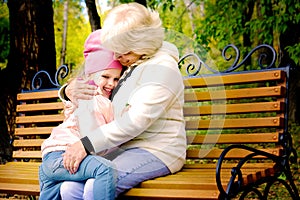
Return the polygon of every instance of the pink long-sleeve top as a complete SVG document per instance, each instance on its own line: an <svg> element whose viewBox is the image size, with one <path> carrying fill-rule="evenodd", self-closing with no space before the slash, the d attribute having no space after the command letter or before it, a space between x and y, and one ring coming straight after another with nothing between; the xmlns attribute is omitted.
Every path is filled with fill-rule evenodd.
<svg viewBox="0 0 300 200"><path fill-rule="evenodd" d="M50 152L57 151L66 150L67 146L76 142L80 140L84 136L95 129L104 124L111 122L113 119L113 109L111 101L101 95L96 95L93 99L89 100L79 100L78 108L76 108L72 102L68 101L63 101L65 107L64 112L65 118L63 123L53 129L49 138L46 139L42 144L41 149L42 153L42 157Z"/></svg>

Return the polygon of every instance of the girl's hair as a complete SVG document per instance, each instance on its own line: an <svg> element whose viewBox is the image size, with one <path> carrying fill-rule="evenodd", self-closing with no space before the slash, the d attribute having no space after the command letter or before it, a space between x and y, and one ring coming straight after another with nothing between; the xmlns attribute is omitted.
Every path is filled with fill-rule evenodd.
<svg viewBox="0 0 300 200"><path fill-rule="evenodd" d="M163 40L164 36L164 31L162 27L162 23L158 13L154 11L148 9L142 5L137 3L130 3L126 4L122 4L112 9L107 16L104 22L101 38L104 46L109 49L113 51L121 54L125 54L131 51L137 54L149 56L154 54L162 45Z"/></svg>

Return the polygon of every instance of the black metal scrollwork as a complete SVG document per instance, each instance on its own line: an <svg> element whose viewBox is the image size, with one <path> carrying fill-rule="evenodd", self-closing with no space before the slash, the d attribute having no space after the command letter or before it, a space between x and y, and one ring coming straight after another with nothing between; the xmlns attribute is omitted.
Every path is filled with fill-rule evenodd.
<svg viewBox="0 0 300 200"><path fill-rule="evenodd" d="M43 70L40 71L36 73L32 80L31 84L32 90L37 90L41 89L43 81L41 77L42 74L46 75L46 76L51 84L55 87L60 87L61 85L59 81L59 79L64 79L69 73L69 68L65 65L61 65L57 70L55 74L54 81L51 78L51 77L47 71Z"/></svg>
<svg viewBox="0 0 300 200"><path fill-rule="evenodd" d="M260 51L258 50L267 49L264 51L259 52L258 65L259 69L266 69L274 67L277 56L276 52L272 46L265 44L259 45L251 50L245 57L244 59L240 61L241 57L240 54L240 50L235 46L236 45L230 44L224 48L222 52L222 56L224 60L230 62L233 58L234 60L233 62L227 69L223 70L216 70L209 66L194 53L191 53L184 56L178 62L180 70L184 65L187 76L195 76L199 74L201 70L202 66L203 66L209 71L216 74L217 73L227 73L232 72L238 69L248 61L254 53ZM235 58L232 54L228 54L229 49L233 49L235 53ZM271 62L270 63L266 65L267 64L263 64L267 59ZM185 67L185 63L189 63L186 65ZM267 51L271 53L266 53Z"/></svg>
<svg viewBox="0 0 300 200"><path fill-rule="evenodd" d="M202 65L207 69L212 72L217 73L218 71L211 68L202 60L194 53L191 53L184 56L179 60L178 64L180 69L186 64L184 63L188 63L186 67L185 66L186 72L186 74L189 76L196 76L201 71Z"/></svg>
<svg viewBox="0 0 300 200"><path fill-rule="evenodd" d="M234 45L230 44L223 49L222 54L223 58L227 61L230 61L232 57L231 55L228 57L226 57L226 51L231 48L235 49L236 55L235 59L233 63L229 68L224 71L222 71L222 73L226 73L234 71L244 65L245 63L251 56L252 55L259 50L265 48L270 50L272 54L271 61L271 63L264 67L263 62L268 56L265 52L262 52L259 54L258 65L260 68L261 69L267 69L273 67L275 63L277 55L276 52L272 46L265 44L259 45L250 51L241 62L239 62L240 58L240 52L238 48Z"/></svg>

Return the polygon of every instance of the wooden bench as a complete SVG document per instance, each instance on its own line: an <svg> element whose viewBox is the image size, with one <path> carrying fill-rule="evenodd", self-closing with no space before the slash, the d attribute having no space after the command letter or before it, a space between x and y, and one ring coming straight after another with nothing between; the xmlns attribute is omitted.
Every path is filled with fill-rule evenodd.
<svg viewBox="0 0 300 200"><path fill-rule="evenodd" d="M278 182L284 185L293 199L299 199L299 194L290 170L290 157L296 156L292 144L291 136L288 131L288 88L289 68L272 68L268 69L232 72L240 69L238 65L234 65L224 73L214 73L198 76L198 69L184 58L181 63L188 63L186 70L190 75L183 80L186 87L184 114L186 121L186 125L188 144L186 163L180 172L170 175L146 181L125 193L120 199L228 199L238 196L243 197L250 193L254 193L258 198L262 199L268 195L270 187ZM23 103L16 108L19 115L16 120L18 127L15 131L15 136L13 157L14 161L0 166L0 193L30 195L34 197L39 195L38 174L38 167L41 160L39 151L42 141L49 136L51 129L63 120L61 110L63 106L57 96L57 90L18 94L18 101ZM264 191L255 189L266 182L267 184ZM182 71L184 66L180 64ZM204 71L209 71L207 67Z"/></svg>
<svg viewBox="0 0 300 200"><path fill-rule="evenodd" d="M44 139L48 137L51 132L52 128L56 126L63 121L64 117L62 113L63 105L58 99L58 89L54 90L33 92L26 92L17 94L17 99L19 103L16 110L18 114L16 118L15 138L13 144L14 147L13 152L13 161L0 166L0 193L13 194L21 194L34 196L38 196L39 194L38 168L41 161L41 156L40 147Z"/></svg>

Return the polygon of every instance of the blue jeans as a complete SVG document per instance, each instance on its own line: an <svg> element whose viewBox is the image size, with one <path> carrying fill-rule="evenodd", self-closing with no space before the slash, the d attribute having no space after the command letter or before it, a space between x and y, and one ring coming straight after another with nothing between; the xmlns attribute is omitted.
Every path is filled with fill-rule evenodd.
<svg viewBox="0 0 300 200"><path fill-rule="evenodd" d="M63 181L84 181L91 178L95 178L94 184L97 189L92 192L96 200L97 199L109 200L115 198L115 189L116 175L115 168L112 163L108 160L102 157L89 155L82 161L78 170L75 174L71 174L64 168L63 163L63 159L62 155L65 151L58 151L49 153L44 156L43 161L39 169L40 191L41 189L39 200L50 200L61 199L60 192L60 187Z"/></svg>
<svg viewBox="0 0 300 200"><path fill-rule="evenodd" d="M122 152L112 159L112 162L116 165L118 173L116 193L116 197L120 194L146 180L170 174L169 170L163 162L155 156L147 151L138 148L134 148ZM99 188L93 184L93 179L89 179L88 181L80 182L74 182L68 181L64 182L61 186L61 195L63 200L81 200L83 199L88 200L97 199L93 197L93 189L98 190Z"/></svg>

